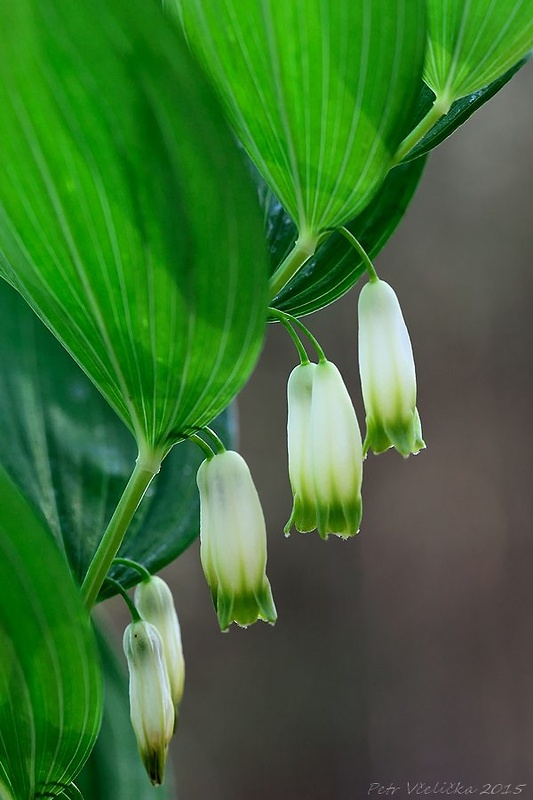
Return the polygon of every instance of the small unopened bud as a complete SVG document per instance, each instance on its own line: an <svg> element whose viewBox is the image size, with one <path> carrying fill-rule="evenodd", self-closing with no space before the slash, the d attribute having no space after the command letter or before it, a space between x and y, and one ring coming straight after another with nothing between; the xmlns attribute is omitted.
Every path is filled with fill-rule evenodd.
<svg viewBox="0 0 533 800"><path fill-rule="evenodd" d="M376 454L393 447L406 457L412 453L416 454L425 446L422 436L420 420L416 406L416 375L411 343L396 294L386 282L378 280L368 282L362 289L359 300L359 363L363 396L365 405L367 431L364 447L365 453L371 448Z"/></svg>
<svg viewBox="0 0 533 800"><path fill-rule="evenodd" d="M346 387L336 366L327 360L316 364L305 364L297 366L290 375L288 385L288 435L289 473L294 499L292 515L285 528L287 534L293 524L301 533L317 529L321 537L326 539L330 533L346 538L358 533L362 514L361 486L362 482L362 442L356 415Z"/></svg>
<svg viewBox="0 0 533 800"><path fill-rule="evenodd" d="M142 618L156 627L161 637L163 648L163 653L168 673L172 698L174 705L178 706L183 695L185 675L185 665L183 653L180 627L171 591L166 582L157 576L153 576L149 579L143 580L136 588L134 596L134 602Z"/></svg>
<svg viewBox="0 0 533 800"><path fill-rule="evenodd" d="M267 554L265 521L257 492L247 465L243 458L235 451L225 451L203 462L198 471L197 480L200 496L200 522L201 560L205 576L209 586L221 629L225 631L233 620L244 628L259 619L273 623L277 616L266 571Z"/></svg>
<svg viewBox="0 0 533 800"><path fill-rule="evenodd" d="M130 715L143 763L152 783L157 786L163 782L164 772L169 743L174 730L174 706L172 700L168 675L163 653L161 638L156 628L148 622L142 620L129 624L124 634L123 645L129 668Z"/></svg>

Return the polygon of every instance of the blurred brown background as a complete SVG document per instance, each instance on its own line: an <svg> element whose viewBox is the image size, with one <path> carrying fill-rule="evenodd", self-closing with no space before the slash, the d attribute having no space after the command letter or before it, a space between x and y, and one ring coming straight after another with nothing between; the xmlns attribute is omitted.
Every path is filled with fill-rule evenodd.
<svg viewBox="0 0 533 800"><path fill-rule="evenodd" d="M493 100L433 154L418 193L402 225L376 262L381 276L391 282L398 293L411 334L417 366L420 410L428 450L405 462L394 451L366 460L363 528L356 540L321 542L315 534L282 536L291 503L286 467L286 379L297 359L289 338L272 325L261 362L240 400L241 450L251 468L265 508L269 531L269 574L279 612L278 624L219 634L195 545L167 572L180 610L188 671L178 736L172 746L180 800L351 800L366 797L372 782L401 787L393 796L407 798L407 782L459 782L482 790L483 786L527 784L520 796L533 799L533 530L533 66L529 65ZM306 320L344 376L363 422L357 367L357 286L342 301Z"/></svg>

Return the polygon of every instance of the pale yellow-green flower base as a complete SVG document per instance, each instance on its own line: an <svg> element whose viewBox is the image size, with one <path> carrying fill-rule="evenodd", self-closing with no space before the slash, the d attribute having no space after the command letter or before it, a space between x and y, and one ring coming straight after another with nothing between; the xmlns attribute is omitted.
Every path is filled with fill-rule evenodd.
<svg viewBox="0 0 533 800"><path fill-rule="evenodd" d="M376 454L382 453L392 447L405 457L416 454L426 446L422 438L421 423L417 408L405 419L398 419L390 422L378 420L371 417L366 418L367 432L363 448L365 455L371 449Z"/></svg>
<svg viewBox="0 0 533 800"><path fill-rule="evenodd" d="M297 495L294 498L292 514L284 529L285 534L288 535L293 524L298 532L310 532L316 529L322 539L326 540L330 534L338 536L345 539L355 535L359 532L362 516L362 499L359 492L345 502L335 501L325 504L315 501L306 501Z"/></svg>
<svg viewBox="0 0 533 800"><path fill-rule="evenodd" d="M277 614L269 582L266 578L263 584L257 592L244 590L238 593L232 593L223 590L219 587L212 590L212 598L217 614L221 630L226 631L231 623L235 622L242 627L246 627L254 623L259 619L274 624L277 618Z"/></svg>

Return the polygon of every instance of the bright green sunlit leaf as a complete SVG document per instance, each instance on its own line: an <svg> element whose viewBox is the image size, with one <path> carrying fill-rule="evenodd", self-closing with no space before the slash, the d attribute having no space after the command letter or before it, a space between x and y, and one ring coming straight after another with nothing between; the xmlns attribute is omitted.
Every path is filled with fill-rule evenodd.
<svg viewBox="0 0 533 800"><path fill-rule="evenodd" d="M425 72L425 80L438 98L448 104L487 86L506 72L533 48L533 5L531 0L428 0L429 41Z"/></svg>
<svg viewBox="0 0 533 800"><path fill-rule="evenodd" d="M267 270L261 214L239 152L215 98L168 19L153 0L20 0L0 5L0 27L3 32L0 65L0 271L23 295L76 359L133 432L143 453L162 452L186 433L214 418L241 388L256 362L265 328Z"/></svg>
<svg viewBox="0 0 533 800"><path fill-rule="evenodd" d="M421 79L426 36L424 0L285 0L167 0L167 6L174 11L185 31L192 50L204 66L222 98L235 131L271 189L297 225L301 240L314 240L320 231L346 223L367 205L385 177L413 112Z"/></svg>

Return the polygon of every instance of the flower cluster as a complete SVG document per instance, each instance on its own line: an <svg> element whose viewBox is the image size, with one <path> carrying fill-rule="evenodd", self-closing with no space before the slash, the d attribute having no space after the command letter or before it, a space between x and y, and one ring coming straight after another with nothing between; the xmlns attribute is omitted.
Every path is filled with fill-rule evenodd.
<svg viewBox="0 0 533 800"><path fill-rule="evenodd" d="M129 670L130 715L142 760L151 781L154 785L162 784L169 743L176 728L177 714L183 691L185 671L179 623L170 589L162 579L153 576L139 583L135 593L135 605L141 618L134 621L126 628L123 644Z"/></svg>
<svg viewBox="0 0 533 800"><path fill-rule="evenodd" d="M397 298L390 286L373 275L361 293L359 303L359 362L367 431L363 444L356 413L340 372L325 356L317 342L300 322L279 311L299 349L301 360L288 379L288 465L294 505L284 533L295 527L299 532L317 531L324 540L332 533L345 539L358 533L362 515L362 465L369 448L377 454L394 446L404 457L424 447L416 404L416 380L412 348ZM217 442L216 454L203 438L190 434L207 455L196 474L200 500L200 558L222 632L234 621L243 628L260 619L274 624L276 611L266 571L267 555L265 518L247 463L237 452L226 449L216 434L208 428L203 430ZM169 742L175 728L177 710L182 696L185 672L179 624L170 590L161 578L151 577L140 583L135 592L135 612L141 617L129 625L123 639L130 672L131 717L143 761L153 784L161 784ZM311 363L292 325L302 327L313 340L319 355L319 363Z"/></svg>
<svg viewBox="0 0 533 800"><path fill-rule="evenodd" d="M362 291L359 302L359 361L367 429L363 445L355 411L347 389L337 367L327 359L315 339L320 363L309 363L302 345L299 349L302 363L293 369L288 382L288 467L293 496L292 514L285 528L286 535L293 525L300 533L316 530L324 540L332 533L346 539L359 531L362 514L362 462L370 448L377 454L393 446L404 456L418 452L424 445L416 402L416 377L410 340L396 295L390 286L374 275ZM260 502L247 465L237 452L223 450L209 456L200 467L197 478L200 496L200 519L201 561L222 631L233 621L244 627L260 619L273 623L277 616L266 571L266 529ZM294 323L304 327L296 320L279 311L279 316L295 339Z"/></svg>

